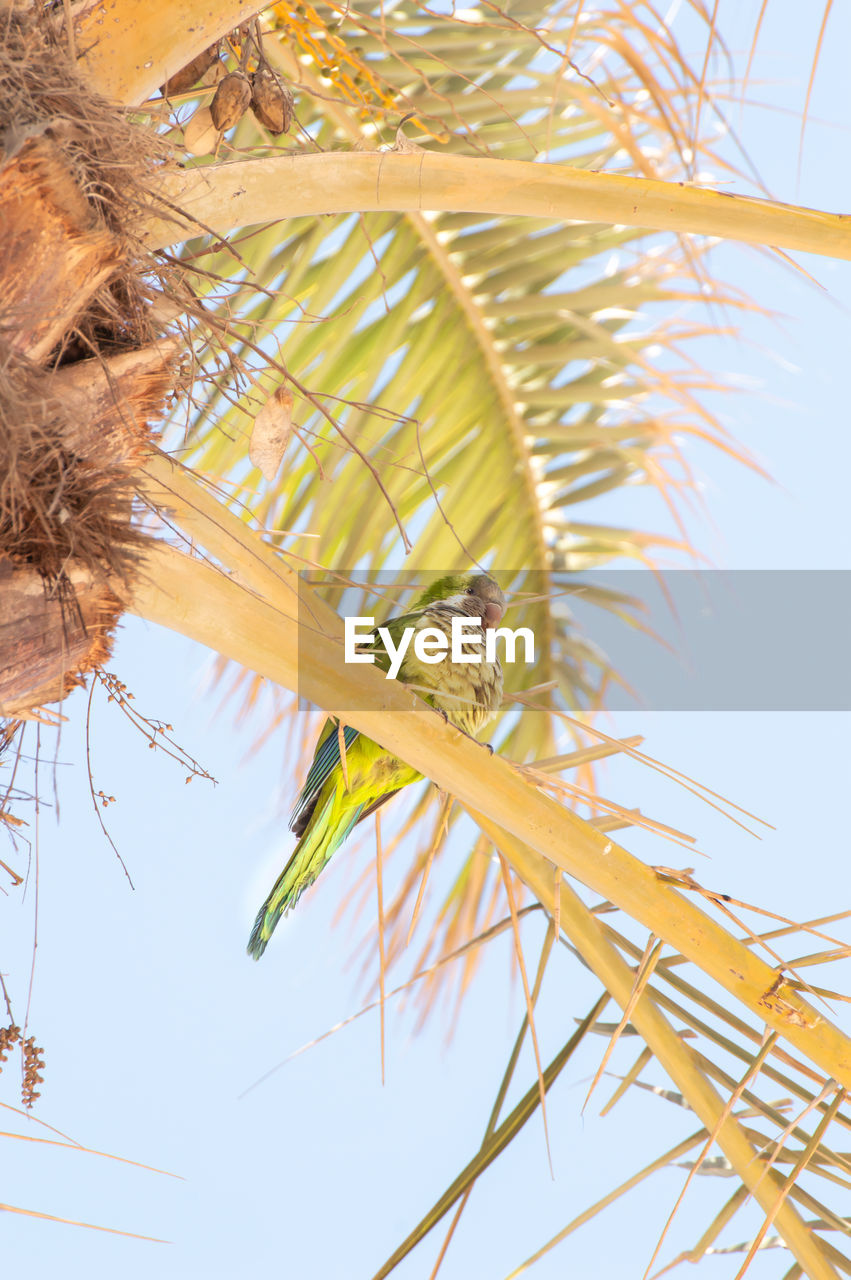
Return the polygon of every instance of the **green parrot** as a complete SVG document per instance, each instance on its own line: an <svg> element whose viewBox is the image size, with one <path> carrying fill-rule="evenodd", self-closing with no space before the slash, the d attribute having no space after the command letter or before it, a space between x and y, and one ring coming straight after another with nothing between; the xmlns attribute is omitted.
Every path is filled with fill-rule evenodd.
<svg viewBox="0 0 851 1280"><path fill-rule="evenodd" d="M298 838L297 845L257 916L247 948L249 954L259 960L280 918L295 905L303 892L312 884L357 823L363 820L403 787L420 780L423 775L350 726L343 726L348 790L340 757L340 737L337 720L328 718L320 734L311 766L290 820L290 828ZM407 645L396 678L418 687L417 694L460 729L473 737L493 716L501 704L503 678L499 658L487 663L483 648L480 662L453 663L448 652L438 662L424 663L415 655L413 643ZM481 619L479 628L466 624L465 652L471 653L484 642L484 629L498 626L505 609L505 598L498 584L487 574L444 576L421 595L408 612L385 623L397 655L405 628L435 628L449 637L453 617ZM375 654L376 665L389 672L392 665L387 652L377 647L366 650Z"/></svg>

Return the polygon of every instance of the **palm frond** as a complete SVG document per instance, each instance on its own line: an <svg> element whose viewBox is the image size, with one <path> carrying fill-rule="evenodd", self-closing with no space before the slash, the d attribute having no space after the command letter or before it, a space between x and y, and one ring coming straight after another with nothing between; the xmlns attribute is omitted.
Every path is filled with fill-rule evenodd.
<svg viewBox="0 0 851 1280"><path fill-rule="evenodd" d="M517 598L530 597L514 625L529 625L542 643L534 680L546 688L537 713L508 708L494 734L502 752L519 761L551 756L574 731L547 715L547 708L594 707L615 675L563 605L572 572L626 555L648 565L657 551L689 555L684 525L676 537L575 520L585 503L629 484L655 489L678 520L682 493L693 478L689 438L743 455L703 405L700 391L713 381L684 350L720 325L691 315L702 300L747 306L732 289L706 285L703 251L692 242L668 242L609 225L424 212L296 219L251 233L232 250L199 239L183 251L188 270L204 267L208 302L241 338L232 349L237 395L213 366L186 441L191 465L228 483L234 504L280 542L282 552L297 565L330 567L350 576L359 570L447 571L475 561L506 569ZM544 31L537 5L521 3L508 15L491 6L440 17L406 0L387 23L381 10L279 5L263 41L266 55L296 86L301 134L316 148L373 145L410 112L409 127L451 151L507 158L538 156L658 177L685 173L683 155L692 144L685 104L697 84L673 39L631 26L617 8L557 19ZM491 863L475 848L465 857L419 962L444 954L491 920L501 893ZM301 390L282 482L267 486L246 456L254 417L270 391L286 376ZM400 954L425 864L436 850L429 837L387 912L390 956ZM265 143L246 117L231 142L236 152ZM628 616L628 605L600 592L597 601ZM238 677L247 702L258 695L254 677ZM437 835L437 854L455 826L454 814ZM415 799L425 831L435 826ZM413 548L401 557L401 528Z"/></svg>

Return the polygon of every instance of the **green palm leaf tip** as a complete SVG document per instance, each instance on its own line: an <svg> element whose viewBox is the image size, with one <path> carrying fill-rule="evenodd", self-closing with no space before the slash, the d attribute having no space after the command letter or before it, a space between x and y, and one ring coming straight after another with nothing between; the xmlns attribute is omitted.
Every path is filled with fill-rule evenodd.
<svg viewBox="0 0 851 1280"><path fill-rule="evenodd" d="M309 771L290 821L290 827L300 839L258 914L248 942L248 954L259 960L280 918L295 905L303 892L312 884L357 823L370 814L403 787L421 779L422 775L373 741L346 725L343 730L346 770L342 766L337 721L328 718L320 734ZM500 663L452 664L449 654L436 664L423 664L416 656L410 643L397 678L418 687L416 693L466 733L477 733L498 710L502 694L502 671ZM481 618L484 626L497 626L505 607L505 598L497 583L487 574L449 575L434 582L406 613L386 623L397 646L405 628L436 627L449 636L453 616ZM376 664L388 668L387 654L376 654Z"/></svg>

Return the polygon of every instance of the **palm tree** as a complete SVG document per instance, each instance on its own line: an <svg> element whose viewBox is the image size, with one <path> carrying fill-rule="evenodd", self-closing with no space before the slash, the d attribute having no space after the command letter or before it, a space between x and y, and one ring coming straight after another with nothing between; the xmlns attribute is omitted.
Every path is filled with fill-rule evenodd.
<svg viewBox="0 0 851 1280"><path fill-rule="evenodd" d="M5 434L1 634L9 637L0 683L10 745L24 722L104 663L111 626L124 608L184 632L237 664L239 686L266 677L350 722L410 762L455 802L444 811L425 787L398 821L398 849L411 827L428 832L384 921L389 962L400 956L419 887L465 811L480 829L415 967L467 948L462 986L472 974L481 938L510 927L518 942L530 1033L537 987L519 949L518 910L543 910L552 921L539 978L554 937L564 936L605 989L576 1034L503 1122L496 1111L481 1150L380 1275L468 1194L476 1177L524 1124L610 997L622 1008L609 1042L629 1023L699 1117L698 1153L717 1145L738 1180L731 1213L750 1191L808 1276L834 1276L838 1257L823 1235L843 1214L796 1184L802 1168L841 1181L847 1162L826 1143L851 1078L849 1040L809 1003L809 990L735 937L724 908L691 880L645 866L612 840L612 831L641 822L560 776L613 752L641 753L577 721L572 712L599 703L615 674L557 606L577 572L626 556L648 566L655 551L688 554L688 540L571 519L572 506L635 482L653 485L676 514L691 474L682 438L696 437L745 459L700 401L706 376L681 349L718 321L690 319L680 303L745 307L748 301L710 276L700 233L849 257L851 236L841 217L720 194L701 184L703 169L727 167L707 123L727 124L704 67L692 69L669 28L641 4L512 5L438 14L410 0L356 12L333 4L261 6L222 0L206 5L123 2L106 28L101 5L6 7L7 175L0 199L11 233L2 278L14 335L3 354ZM544 641L534 690L513 684L491 757L365 668L340 668L338 601L346 579L371 600L385 573L446 569L507 557L523 618ZM818 1123L791 1127L751 1087L759 1071L796 1094ZM172 385L185 396L167 436L170 452L153 451L148 428ZM295 96L296 130L282 142L255 92L262 72L286 123L288 85ZM646 947L603 919L609 903L642 928ZM202 155L176 169L167 152L185 137ZM788 1180L773 1167L790 1135L798 1142ZM716 1063L720 1045L744 1064L738 1082ZM629 616L628 603L597 586L597 603ZM66 57L74 57L82 88L59 84ZM699 983L719 982L734 1007L722 1008ZM319 592L298 569L335 571ZM696 0L691 7L716 42L715 18ZM701 1034L700 1052L681 1038L676 1022ZM180 80L182 69L219 41L219 48ZM590 909L567 876L597 895ZM694 965L691 985L678 974L681 957ZM790 1052L810 1065L792 1078ZM728 1025L712 1033L701 1009ZM567 725L575 749L557 753Z"/></svg>

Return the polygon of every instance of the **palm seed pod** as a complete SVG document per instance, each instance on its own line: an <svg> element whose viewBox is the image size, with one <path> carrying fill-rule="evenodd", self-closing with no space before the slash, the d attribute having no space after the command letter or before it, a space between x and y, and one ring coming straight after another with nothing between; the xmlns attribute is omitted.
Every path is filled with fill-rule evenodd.
<svg viewBox="0 0 851 1280"><path fill-rule="evenodd" d="M240 70L228 74L220 81L210 106L213 122L217 130L226 131L236 125L251 103L251 86L247 77Z"/></svg>
<svg viewBox="0 0 851 1280"><path fill-rule="evenodd" d="M210 108L200 106L186 124L184 131L184 145L191 155L203 155L212 154L216 149L221 137L221 132L214 125Z"/></svg>
<svg viewBox="0 0 851 1280"><path fill-rule="evenodd" d="M258 120L272 135L279 135L288 131L293 117L294 100L291 91L279 75L267 66L262 66L250 77L252 89L251 100L251 109Z"/></svg>
<svg viewBox="0 0 851 1280"><path fill-rule="evenodd" d="M194 58L184 67L167 80L160 91L167 97L185 92L195 86L217 59L219 45L215 43Z"/></svg>

